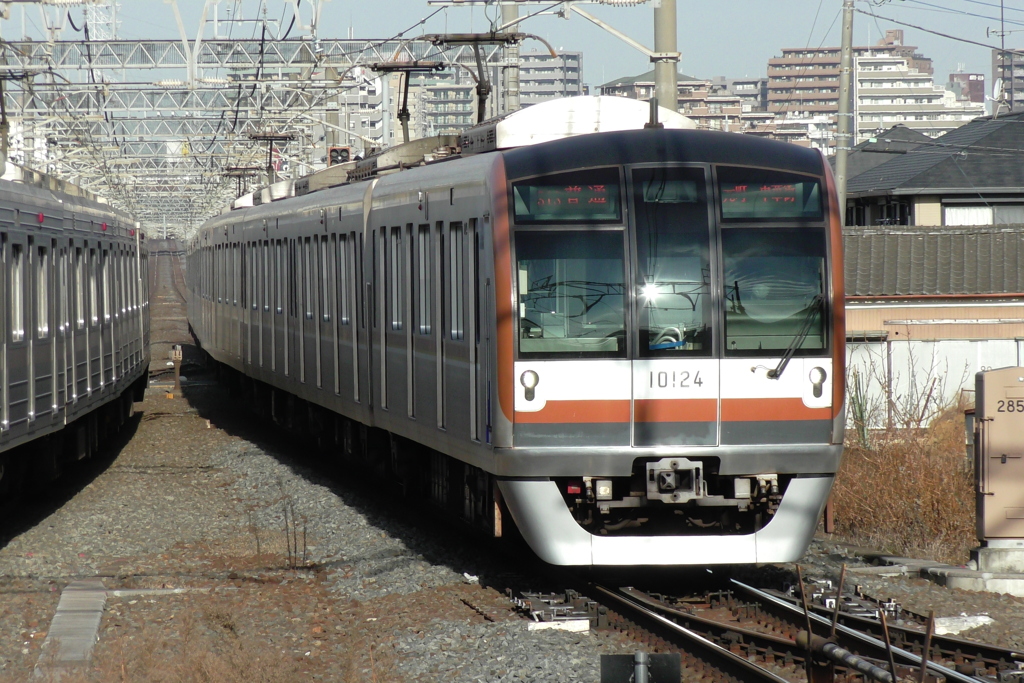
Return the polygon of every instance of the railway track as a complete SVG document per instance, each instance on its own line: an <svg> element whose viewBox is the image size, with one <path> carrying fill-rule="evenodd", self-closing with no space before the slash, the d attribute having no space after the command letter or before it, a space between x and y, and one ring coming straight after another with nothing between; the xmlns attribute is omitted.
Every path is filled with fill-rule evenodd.
<svg viewBox="0 0 1024 683"><path fill-rule="evenodd" d="M594 626L612 628L626 633L641 647L655 653L678 653L684 680L745 681L799 681L850 683L862 681L920 681L922 661L926 659L926 680L956 683L1021 680L1024 676L1024 653L948 635L935 635L915 624L888 624L888 648L881 620L840 610L833 632L832 614L819 605L804 611L800 597L774 590L760 590L733 579L726 587L697 596L671 597L634 588L613 588L592 584L584 590L596 603L577 597L564 600L545 598L549 614L568 618L571 603L576 605L576 616L582 615L580 604L591 604L585 612ZM541 601L534 595L533 612ZM807 638L808 625L814 637Z"/></svg>

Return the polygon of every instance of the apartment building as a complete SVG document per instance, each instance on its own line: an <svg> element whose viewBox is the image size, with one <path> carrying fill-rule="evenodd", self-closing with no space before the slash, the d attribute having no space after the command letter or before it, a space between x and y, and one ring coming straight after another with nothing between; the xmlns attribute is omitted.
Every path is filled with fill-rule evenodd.
<svg viewBox="0 0 1024 683"><path fill-rule="evenodd" d="M958 99L955 93L935 83L931 74L916 71L905 56L891 54L887 49L868 51L856 57L856 79L855 102L856 138L854 144L858 144L897 124L933 138L949 132L986 113L984 103Z"/></svg>
<svg viewBox="0 0 1024 683"><path fill-rule="evenodd" d="M530 52L520 54L519 74L520 82L520 101L521 109L548 100L566 97L580 96L585 94L585 88L582 81L582 52L561 52L554 56L547 52Z"/></svg>
<svg viewBox="0 0 1024 683"><path fill-rule="evenodd" d="M1011 111L1018 111L1024 108L1024 54L1019 50L1005 52L993 49L992 54L992 71L994 84L1001 82L1000 92L993 93L993 97L1002 102L1001 112Z"/></svg>
<svg viewBox="0 0 1024 683"><path fill-rule="evenodd" d="M836 115L838 111L841 47L822 47L818 48L783 48L781 57L771 58L768 64L768 110L781 115L803 118L820 114ZM888 30L886 35L877 45L853 47L854 57L870 54L887 54L904 58L909 66L916 71L930 75L934 73L931 60L918 53L916 47L903 45L903 30Z"/></svg>

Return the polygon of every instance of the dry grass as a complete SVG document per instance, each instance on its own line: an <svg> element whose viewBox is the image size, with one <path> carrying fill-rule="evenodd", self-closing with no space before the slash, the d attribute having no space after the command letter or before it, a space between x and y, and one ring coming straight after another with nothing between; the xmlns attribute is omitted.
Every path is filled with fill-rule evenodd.
<svg viewBox="0 0 1024 683"><path fill-rule="evenodd" d="M966 563L969 549L976 547L973 466L965 454L963 412L952 408L923 430L893 430L873 436L869 448L848 445L832 495L837 533L846 540L901 555L939 560L955 564Z"/></svg>

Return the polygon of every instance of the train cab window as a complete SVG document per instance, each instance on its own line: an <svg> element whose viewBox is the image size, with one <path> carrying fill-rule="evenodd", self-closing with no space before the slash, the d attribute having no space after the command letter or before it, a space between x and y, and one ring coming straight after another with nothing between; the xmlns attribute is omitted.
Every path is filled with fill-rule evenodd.
<svg viewBox="0 0 1024 683"><path fill-rule="evenodd" d="M50 304L49 281L50 272L48 255L50 251L45 247L38 247L37 252L36 275L36 313L37 339L46 339L49 335L49 308Z"/></svg>
<svg viewBox="0 0 1024 683"><path fill-rule="evenodd" d="M660 168L637 169L633 174L637 257L636 288L640 357L706 356L711 354L711 314L709 209L703 168Z"/></svg>
<svg viewBox="0 0 1024 683"><path fill-rule="evenodd" d="M774 221L800 219L809 220L822 220L822 196L820 182L817 178L774 170L726 167L718 167L717 174L719 186L721 215L724 222Z"/></svg>
<svg viewBox="0 0 1024 683"><path fill-rule="evenodd" d="M626 353L624 248L622 231L520 231L515 233L515 243L519 324L519 351L522 358L573 357L623 358Z"/></svg>
<svg viewBox="0 0 1024 683"><path fill-rule="evenodd" d="M722 231L725 296L725 355L777 355L795 345L795 355L818 354L827 347L825 291L826 273L826 249L825 228L728 228Z"/></svg>
<svg viewBox="0 0 1024 683"><path fill-rule="evenodd" d="M621 223L620 175L618 167L609 167L549 175L515 182L512 187L514 215L516 224Z"/></svg>
<svg viewBox="0 0 1024 683"><path fill-rule="evenodd" d="M24 279L24 251L22 245L11 244L11 285L10 289L11 301L11 342L23 341L25 335L24 306L25 302Z"/></svg>

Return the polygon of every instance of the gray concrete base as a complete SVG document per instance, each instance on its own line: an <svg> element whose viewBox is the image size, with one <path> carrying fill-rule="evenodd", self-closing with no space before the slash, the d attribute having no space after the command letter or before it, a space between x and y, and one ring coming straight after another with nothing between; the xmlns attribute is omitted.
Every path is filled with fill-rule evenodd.
<svg viewBox="0 0 1024 683"><path fill-rule="evenodd" d="M35 670L35 677L41 678L63 667L87 663L98 637L98 632L107 597L106 589L99 577L71 582L63 591L46 638L41 649L41 654Z"/></svg>
<svg viewBox="0 0 1024 683"><path fill-rule="evenodd" d="M1013 595L1019 597L1024 597L1024 572L997 572L954 566L946 564L896 556L876 555L869 558L885 566L881 568L872 567L864 569L889 569L892 573L925 578L945 587L973 591L979 591ZM857 569L851 569L847 572L858 573ZM881 570L874 575L886 575Z"/></svg>
<svg viewBox="0 0 1024 683"><path fill-rule="evenodd" d="M1001 547L991 542L985 547L980 547L971 551L971 556L978 570L987 572L1006 573L1024 573L1024 547Z"/></svg>

